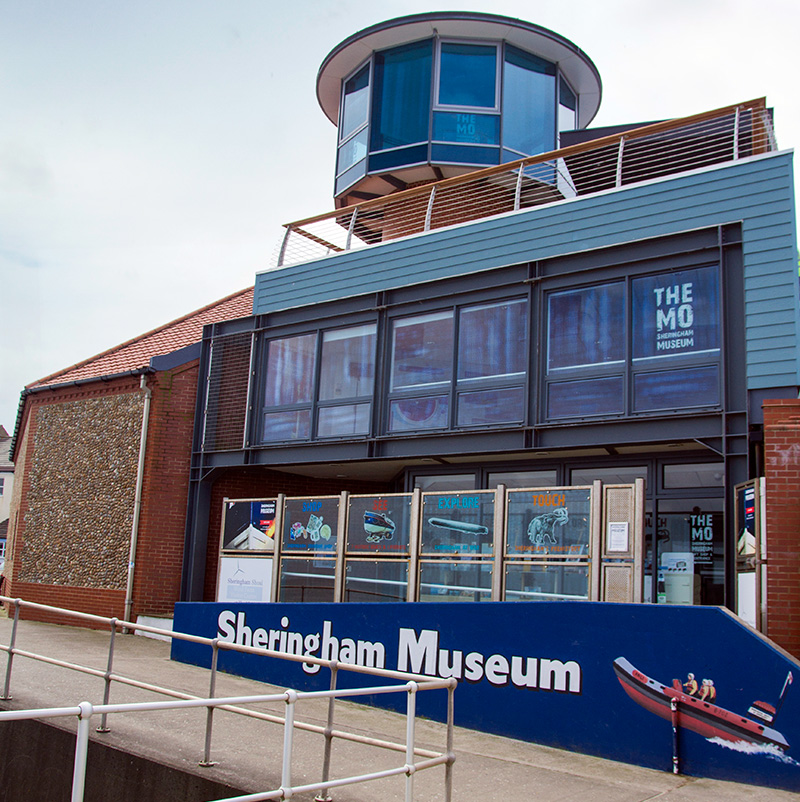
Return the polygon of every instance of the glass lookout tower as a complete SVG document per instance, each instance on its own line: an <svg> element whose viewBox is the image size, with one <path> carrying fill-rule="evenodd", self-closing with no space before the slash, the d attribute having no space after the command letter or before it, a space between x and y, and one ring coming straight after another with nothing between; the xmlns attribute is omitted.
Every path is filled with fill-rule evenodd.
<svg viewBox="0 0 800 802"><path fill-rule="evenodd" d="M338 128L334 195L338 208L414 186L560 148L560 133L586 127L596 114L601 98L601 78L590 58L567 39L551 31L524 21L491 14L467 12L435 12L397 18L367 28L342 41L324 60L317 77L317 95L324 113Z"/></svg>

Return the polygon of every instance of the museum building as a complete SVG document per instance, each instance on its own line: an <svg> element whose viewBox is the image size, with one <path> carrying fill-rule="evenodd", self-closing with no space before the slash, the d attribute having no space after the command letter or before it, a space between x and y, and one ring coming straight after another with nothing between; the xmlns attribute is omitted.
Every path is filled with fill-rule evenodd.
<svg viewBox="0 0 800 802"><path fill-rule="evenodd" d="M589 129L601 100L601 79L590 58L566 38L531 23L490 14L443 12L402 17L366 28L335 47L318 70L317 95L324 114L338 127L333 212L288 224L271 268L256 276L252 317L217 322L204 329L190 480L182 592L183 600L225 599L218 582L225 558L262 557L270 599L288 601L607 598L593 574L592 548L615 561L606 529L619 514L601 511L603 532L595 536L589 523L609 488L628 487L633 538L641 531L641 554L629 543L618 556L637 562L632 600L746 607L737 596L751 594L749 618L766 632L769 604L795 593L790 543L776 539L773 565L768 561L770 472L794 467L771 456L764 409L771 410L776 426L795 426L798 408L798 288L791 151L779 151L763 99L677 120ZM570 540L566 516L533 533L532 513L570 502L570 525L587 524ZM241 520L257 537L246 546L224 519L236 499L253 507ZM773 504L784 505L783 479L775 479ZM546 546L564 532L563 552Z"/></svg>

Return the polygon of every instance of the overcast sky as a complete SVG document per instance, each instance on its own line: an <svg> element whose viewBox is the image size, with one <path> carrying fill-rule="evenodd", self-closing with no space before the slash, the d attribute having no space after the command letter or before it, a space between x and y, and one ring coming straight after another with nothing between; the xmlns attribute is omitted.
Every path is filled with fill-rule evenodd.
<svg viewBox="0 0 800 802"><path fill-rule="evenodd" d="M774 107L778 145L785 150L800 142L800 104L798 100L800 5L796 0L598 0L460 2L340 0L0 0L0 423L12 432L23 386L251 284L256 271L267 268L284 223L331 209L335 130L316 105L316 71L328 51L353 32L385 19L434 9L486 11L529 20L564 35L592 57L603 79L603 101L594 126L683 116L762 96Z"/></svg>

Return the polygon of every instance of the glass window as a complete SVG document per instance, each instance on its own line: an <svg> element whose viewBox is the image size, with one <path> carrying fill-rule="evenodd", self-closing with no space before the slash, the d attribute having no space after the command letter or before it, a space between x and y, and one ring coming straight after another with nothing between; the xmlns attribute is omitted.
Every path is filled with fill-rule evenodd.
<svg viewBox="0 0 800 802"><path fill-rule="evenodd" d="M312 602L329 603L334 601L335 560L284 558L281 561L280 590L280 602Z"/></svg>
<svg viewBox="0 0 800 802"><path fill-rule="evenodd" d="M590 575L588 565L532 563L522 564L507 564L506 569L506 578L505 601L514 601L586 600L589 596L588 580Z"/></svg>
<svg viewBox="0 0 800 802"><path fill-rule="evenodd" d="M549 383L547 398L547 417L552 418L577 417L596 415L618 415L624 412L623 378L619 376L612 377Z"/></svg>
<svg viewBox="0 0 800 802"><path fill-rule="evenodd" d="M633 301L632 325L633 329L633 359L664 358L704 352L717 352L720 346L719 323L720 296L718 271L716 267L707 267L634 279L632 283Z"/></svg>
<svg viewBox="0 0 800 802"><path fill-rule="evenodd" d="M497 89L497 47L490 45L450 42L443 42L440 47L438 104L465 107L495 108Z"/></svg>
<svg viewBox="0 0 800 802"><path fill-rule="evenodd" d="M361 404L348 404L329 407L320 407L318 414L318 422L317 433L319 437L328 437L350 435L361 435L368 434L370 430L370 420L371 406L368 402Z"/></svg>
<svg viewBox="0 0 800 802"><path fill-rule="evenodd" d="M312 397L316 343L316 333L287 338L271 340L268 345L267 366L267 377L265 391L265 403L267 407L310 402Z"/></svg>
<svg viewBox="0 0 800 802"><path fill-rule="evenodd" d="M419 475L414 478L414 487L419 488L423 491L429 491L466 490L475 488L476 484L476 478L474 474L471 473L467 474L447 474Z"/></svg>
<svg viewBox="0 0 800 802"><path fill-rule="evenodd" d="M521 386L501 389L459 393L457 421L459 426L485 425L523 420L525 411L525 395L524 390Z"/></svg>
<svg viewBox="0 0 800 802"><path fill-rule="evenodd" d="M680 370L648 372L634 375L634 410L645 411L665 409L676 409L701 406L715 406L719 404L719 365L713 365L708 367L688 368Z"/></svg>
<svg viewBox="0 0 800 802"><path fill-rule="evenodd" d="M430 386L450 381L452 374L453 350L453 311L444 311L394 321L392 351L391 390Z"/></svg>
<svg viewBox="0 0 800 802"><path fill-rule="evenodd" d="M596 479L608 484L633 484L637 478L647 480L647 466L616 466L612 467L578 468L571 470L571 485L591 485Z"/></svg>
<svg viewBox="0 0 800 802"><path fill-rule="evenodd" d="M433 140L441 142L499 145L500 118L498 115L490 115L461 112L446 112L436 111L433 116Z"/></svg>
<svg viewBox="0 0 800 802"><path fill-rule="evenodd" d="M364 159L367 153L367 146L368 130L365 128L340 146L339 150L337 168L337 175L341 175L363 159Z"/></svg>
<svg viewBox="0 0 800 802"><path fill-rule="evenodd" d="M721 461L714 463L702 463L671 465L667 464L663 466L663 485L665 489L680 488L715 487L724 487L724 465Z"/></svg>
<svg viewBox="0 0 800 802"><path fill-rule="evenodd" d="M375 362L376 324L369 324L349 328L327 331L323 335L319 390L319 400L324 401L371 396L374 382Z"/></svg>
<svg viewBox="0 0 800 802"><path fill-rule="evenodd" d="M345 140L351 134L367 122L369 97L369 63L362 68L355 75L345 82L343 93L341 121L339 132L340 140Z"/></svg>
<svg viewBox="0 0 800 802"><path fill-rule="evenodd" d="M526 367L527 339L527 303L523 299L491 305L466 307L461 310L459 319L458 382L472 379L487 378L499 379L523 375Z"/></svg>
<svg viewBox="0 0 800 802"><path fill-rule="evenodd" d="M356 560L348 559L345 570L344 589L345 601L352 602L407 602L409 565L407 561L385 560Z"/></svg>
<svg viewBox="0 0 800 802"><path fill-rule="evenodd" d="M428 140L433 46L432 39L391 49L376 54L374 58L374 82L370 150L375 151L407 145Z"/></svg>
<svg viewBox="0 0 800 802"><path fill-rule="evenodd" d="M459 562L445 561L422 561L420 565L420 580L419 601L491 601L492 565L490 561L476 561Z"/></svg>
<svg viewBox="0 0 800 802"><path fill-rule="evenodd" d="M583 289L551 293L548 299L548 369L571 367L582 367L620 362L625 358L625 288L623 283L618 282Z"/></svg>
<svg viewBox="0 0 800 802"><path fill-rule="evenodd" d="M447 427L449 422L449 396L431 396L429 397L401 399L394 400L390 404L389 419L389 429L393 432L399 432L441 428Z"/></svg>
<svg viewBox="0 0 800 802"><path fill-rule="evenodd" d="M554 65L514 47L506 44L504 61L503 120L503 146L523 155L534 155L555 149L556 107L555 97L556 85L556 71Z"/></svg>
<svg viewBox="0 0 800 802"><path fill-rule="evenodd" d="M559 131L569 131L577 129L577 98L562 76L559 81L559 94L558 127Z"/></svg>
<svg viewBox="0 0 800 802"><path fill-rule="evenodd" d="M509 488L534 488L555 486L557 482L557 472L554 470L492 472L488 474L488 488L496 488L500 483Z"/></svg>

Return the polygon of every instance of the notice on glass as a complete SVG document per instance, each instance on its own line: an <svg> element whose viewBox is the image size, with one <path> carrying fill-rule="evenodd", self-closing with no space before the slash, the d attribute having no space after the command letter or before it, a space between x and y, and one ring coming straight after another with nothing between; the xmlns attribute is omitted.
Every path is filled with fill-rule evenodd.
<svg viewBox="0 0 800 802"><path fill-rule="evenodd" d="M629 552L629 526L628 522L611 522L608 524L607 543L607 552Z"/></svg>

